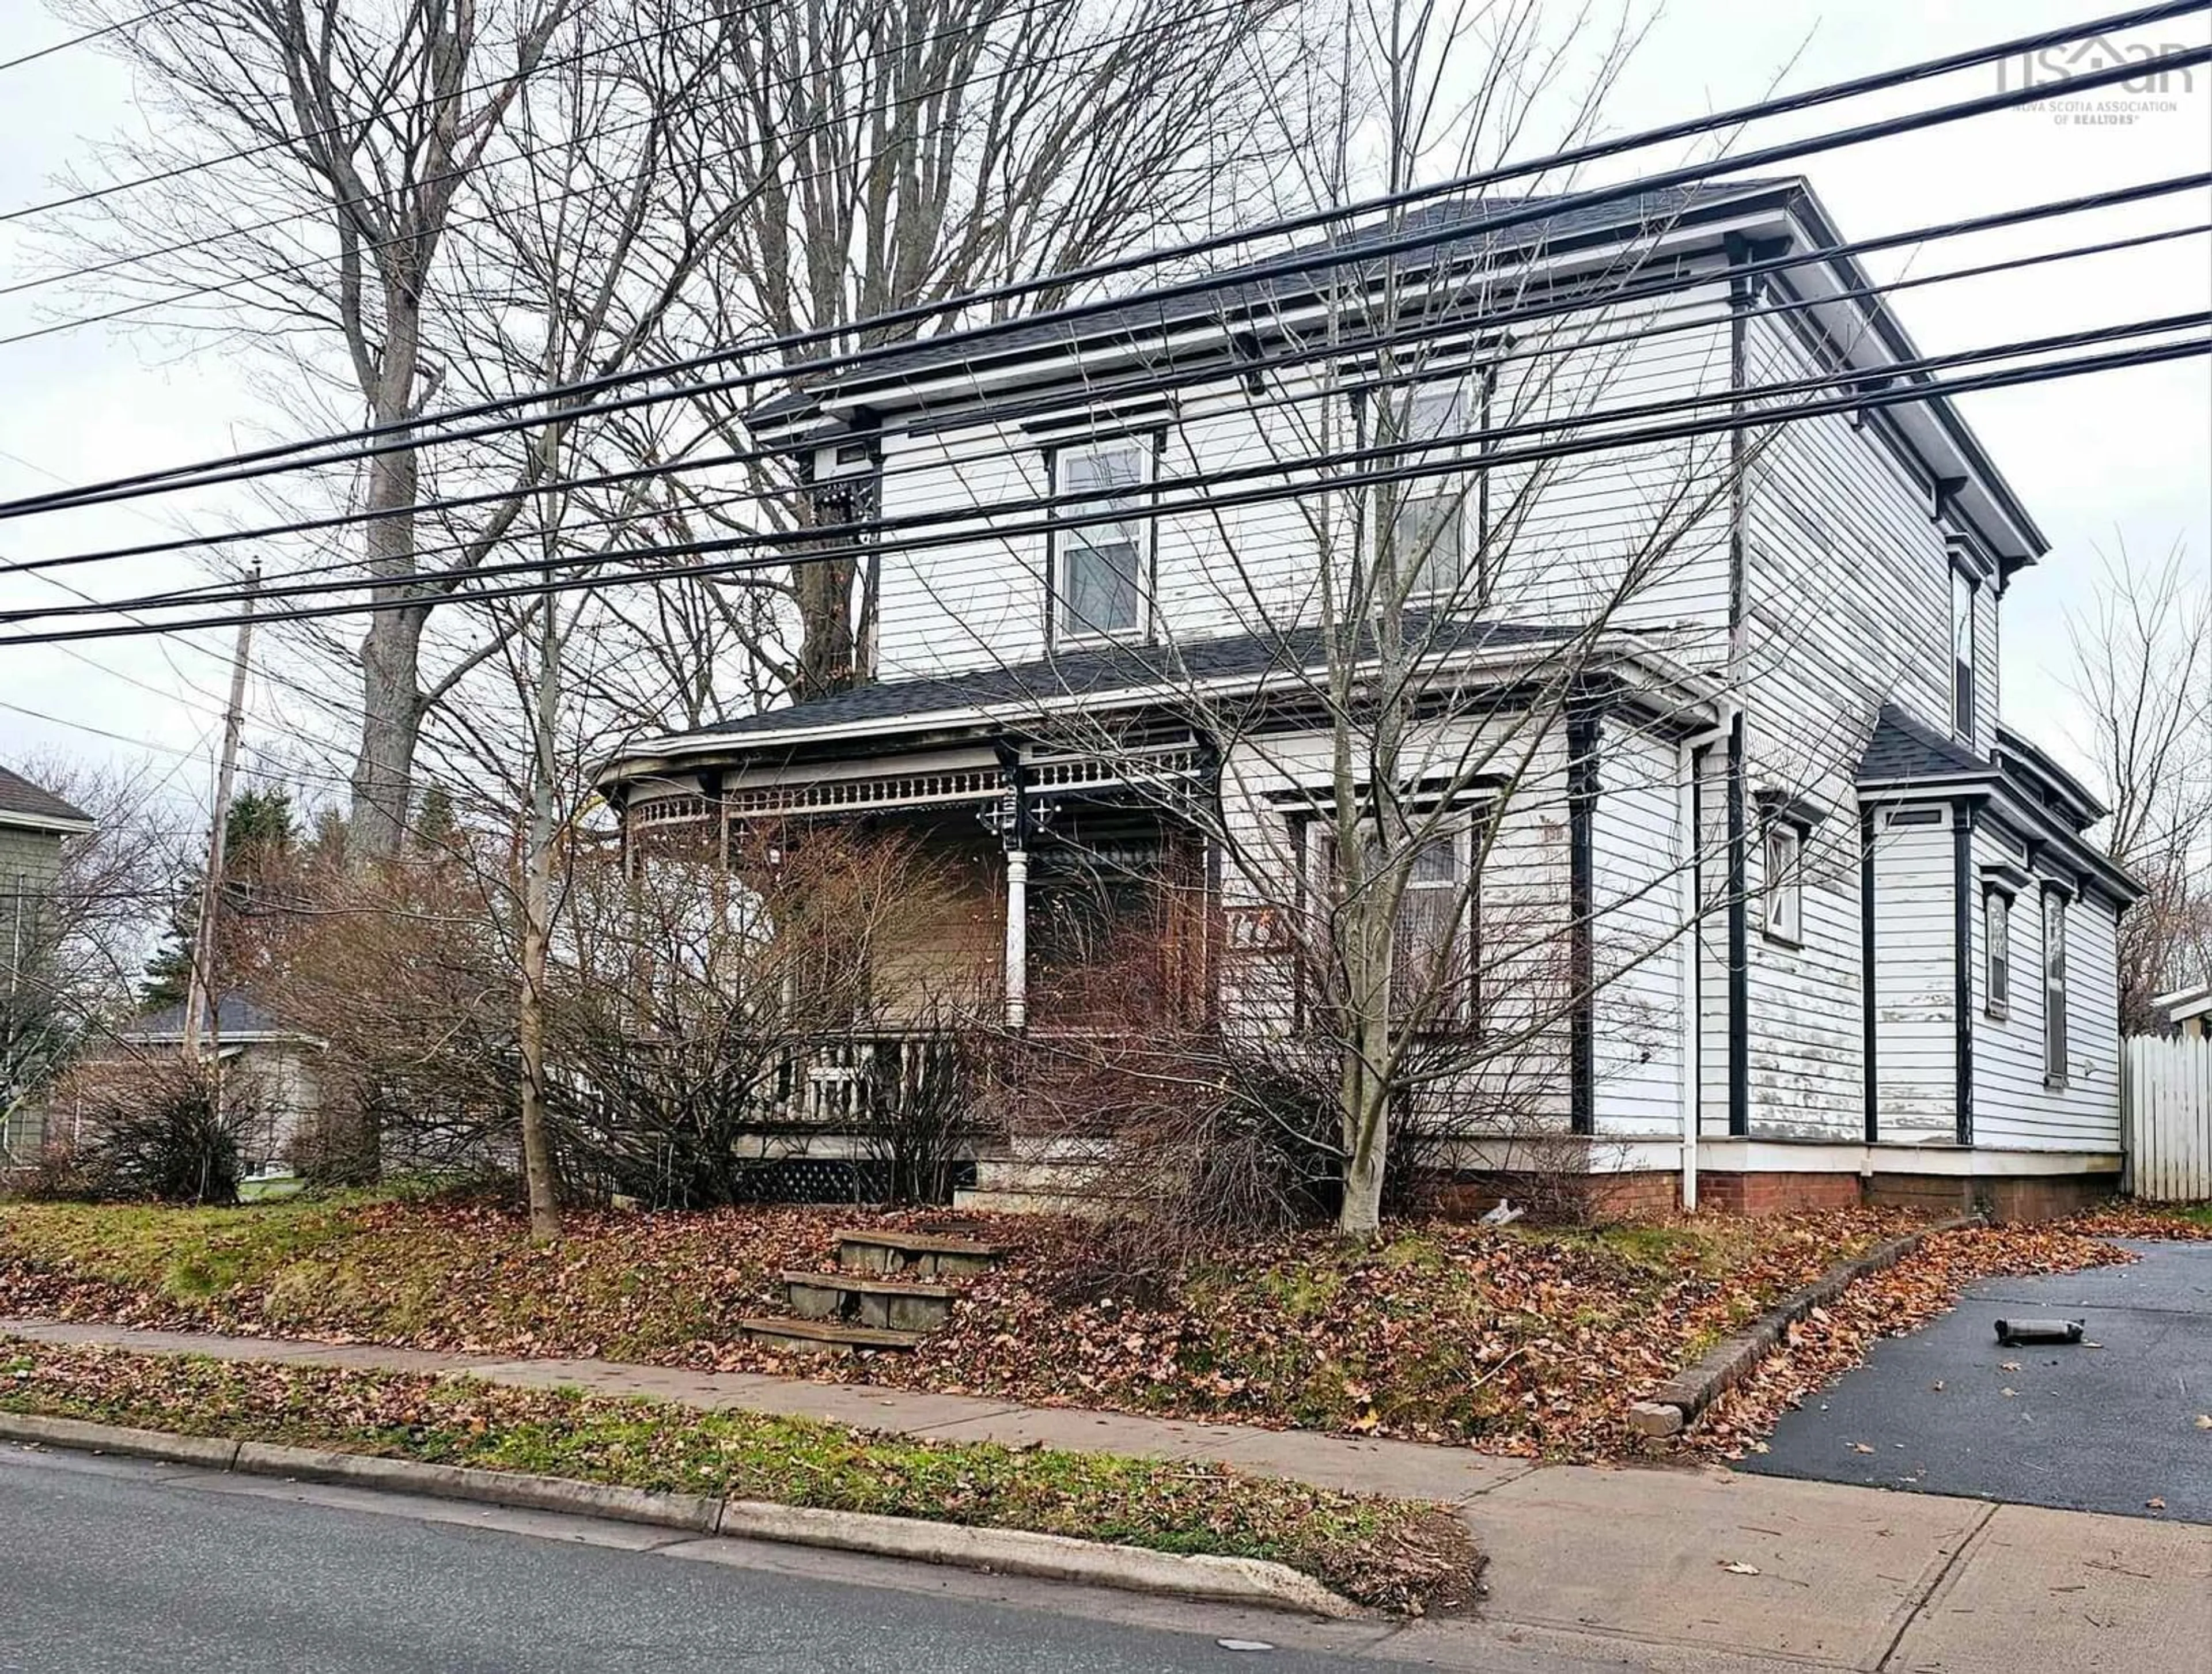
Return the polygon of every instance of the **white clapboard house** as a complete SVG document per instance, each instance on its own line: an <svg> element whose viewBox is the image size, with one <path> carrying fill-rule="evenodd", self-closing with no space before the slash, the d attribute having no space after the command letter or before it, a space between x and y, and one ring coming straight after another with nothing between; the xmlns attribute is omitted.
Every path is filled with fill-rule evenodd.
<svg viewBox="0 0 2212 1674"><path fill-rule="evenodd" d="M1474 996L1423 1026L1492 1030L1562 971L1569 1000L1516 1050L1549 1071L1511 1123L1588 1138L1587 1165L1650 1199L1741 1205L1923 1201L2031 1214L2112 1184L2120 1168L2115 926L2138 892L2085 834L2101 811L2091 794L1999 717L2003 602L2046 553L2031 514L1950 404L1924 391L1921 356L1803 181L1782 179L1610 201L1448 202L1261 269L988 336L876 350L767 399L750 417L759 443L798 462L823 530L880 518L862 563L853 689L624 749L600 774L635 847L708 839L733 864L761 821L843 821L916 832L964 879L900 962L988 973L1014 1026L1053 1028L1053 977L1079 955L1071 928L1133 878L1197 880L1206 1002L1254 985L1342 778L1316 691L1330 615L1389 527L1436 716L1399 758L1410 807L1438 783L1486 839L1425 849L1405 900L1480 865L1465 922L1437 931L1484 950ZM1173 783L1217 812L1206 831L1178 824ZM1377 458L1406 475L1346 489Z"/></svg>

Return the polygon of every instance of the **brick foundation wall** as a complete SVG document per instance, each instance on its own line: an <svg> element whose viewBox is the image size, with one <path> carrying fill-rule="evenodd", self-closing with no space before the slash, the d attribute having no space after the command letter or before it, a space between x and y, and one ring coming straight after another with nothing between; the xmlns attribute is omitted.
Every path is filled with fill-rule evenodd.
<svg viewBox="0 0 2212 1674"><path fill-rule="evenodd" d="M1972 1182L1974 1205L1990 1220L2003 1222L2032 1222L2058 1218L2107 1200L2118 1193L2120 1178L2114 1172L2048 1177L1983 1178Z"/></svg>
<svg viewBox="0 0 2212 1674"><path fill-rule="evenodd" d="M1703 1172L1698 1179L1699 1206L1738 1214L1757 1214L1802 1210L1857 1207L1862 1202L1859 1177L1853 1173L1809 1172Z"/></svg>
<svg viewBox="0 0 2212 1674"><path fill-rule="evenodd" d="M1700 1208L1727 1213L1758 1214L1867 1206L1902 1208L1936 1216L1978 1213L1996 1222L2031 1222L2061 1217L2114 1195L2119 1178L2112 1173L1984 1178L1882 1172L1863 1178L1856 1173L1804 1171L1706 1171L1698 1177ZM1425 1195L1435 1212L1455 1220L1477 1219L1504 1198L1526 1209L1533 1220L1637 1220L1663 1218L1679 1209L1679 1176L1671 1170L1583 1175L1553 1171L1437 1176Z"/></svg>
<svg viewBox="0 0 2212 1674"><path fill-rule="evenodd" d="M1679 1208L1679 1176L1669 1170L1575 1175L1557 1172L1504 1172L1435 1177L1424 1194L1437 1213L1451 1220L1474 1220L1491 1210L1502 1198L1527 1209L1532 1220L1627 1220L1655 1219L1674 1214Z"/></svg>

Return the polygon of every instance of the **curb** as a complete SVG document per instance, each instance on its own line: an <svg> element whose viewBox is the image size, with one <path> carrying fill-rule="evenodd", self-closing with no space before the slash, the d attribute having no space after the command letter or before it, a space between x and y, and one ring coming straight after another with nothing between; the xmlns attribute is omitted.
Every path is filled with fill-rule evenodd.
<svg viewBox="0 0 2212 1674"><path fill-rule="evenodd" d="M647 1490L551 1477L136 1428L37 1415L0 1412L0 1439L293 1480L326 1482L509 1507L611 1519L707 1536L837 1549L994 1573L1349 1620L1366 1612L1310 1576L1282 1564L1255 1559L1173 1554L1055 1535L945 1524L921 1519Z"/></svg>
<svg viewBox="0 0 2212 1674"><path fill-rule="evenodd" d="M1678 1434L1721 1395L1743 1379L1782 1341L1790 1327L1837 1298L1853 1282L1893 1265L1934 1233L1978 1224L1978 1216L1960 1215L1938 1221L1893 1239L1832 1268L1761 1315L1742 1331L1723 1341L1689 1368L1672 1377L1650 1396L1630 1405L1630 1428L1644 1436L1662 1438Z"/></svg>

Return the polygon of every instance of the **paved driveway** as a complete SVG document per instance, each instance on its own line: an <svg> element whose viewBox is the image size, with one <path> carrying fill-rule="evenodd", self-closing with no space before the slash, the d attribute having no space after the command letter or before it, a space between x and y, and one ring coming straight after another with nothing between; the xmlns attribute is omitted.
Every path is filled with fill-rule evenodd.
<svg viewBox="0 0 2212 1674"><path fill-rule="evenodd" d="M1747 1458L1738 1468L1753 1472L2075 1509L2212 1523L2212 1427L2198 1427L2199 1416L2212 1416L2212 1244L2130 1242L2141 1262L2066 1275L1987 1281L1969 1289L1956 1310L1908 1336L1880 1342L1866 1363L1781 1422L1765 1454ZM2084 1318L2087 1342L2075 1348L2000 1348L1993 1322L2005 1317Z"/></svg>

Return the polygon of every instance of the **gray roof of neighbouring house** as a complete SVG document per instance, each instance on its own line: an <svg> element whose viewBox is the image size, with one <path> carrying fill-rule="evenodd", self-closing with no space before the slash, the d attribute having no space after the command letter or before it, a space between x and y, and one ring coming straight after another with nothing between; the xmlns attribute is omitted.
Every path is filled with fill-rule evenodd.
<svg viewBox="0 0 2212 1674"><path fill-rule="evenodd" d="M242 995L227 994L221 996L216 1008L216 1028L218 1038L233 1039L262 1036L304 1037L304 1032L294 1028L251 999ZM118 1034L125 1041L183 1039L185 1007L179 1002L133 1019Z"/></svg>
<svg viewBox="0 0 2212 1674"><path fill-rule="evenodd" d="M0 824L8 823L9 815L21 816L40 822L61 822L89 827L94 824L90 816L70 802L9 770L0 765Z"/></svg>
<svg viewBox="0 0 2212 1674"><path fill-rule="evenodd" d="M909 718L1070 696L1103 697L1164 686L1182 694L1205 682L1237 682L1317 667L1323 662L1323 638L1319 630L1306 629L1267 634L1229 636L1170 645L1113 646L1068 650L1040 660L957 674L880 683L719 723L684 736L769 734ZM1571 630L1475 619L1437 623L1424 612L1407 612L1407 637L1426 655L1564 641Z"/></svg>
<svg viewBox="0 0 2212 1674"><path fill-rule="evenodd" d="M1694 183L1602 203L1579 203L1558 212L1494 228L1484 224L1522 214L1571 195L1473 197L1446 199L1407 210L1395 222L1378 220L1340 230L1334 236L1224 271L1197 294L1163 298L1140 294L1122 305L1071 320L1044 320L993 332L980 340L960 330L916 340L910 350L864 362L830 382L872 382L965 362L1015 357L1027 350L1238 318L1306 301L1321 287L1381 277L1384 260L1405 267L1430 259L1448 265L1510 250L1524 251L1585 234L1662 233L1696 209L1803 185L1800 180L1769 178L1718 183ZM746 417L755 423L805 408L811 397L793 390L758 404ZM1382 258L1368 253L1444 229L1463 227L1467 235ZM1285 274L1276 269L1335 251L1345 254L1344 263ZM807 375L804 362L792 370L795 378Z"/></svg>
<svg viewBox="0 0 2212 1674"><path fill-rule="evenodd" d="M1858 764L1856 777L1860 783L1891 783L1922 780L1942 780L1995 773L1995 764L1894 704L1885 704Z"/></svg>

